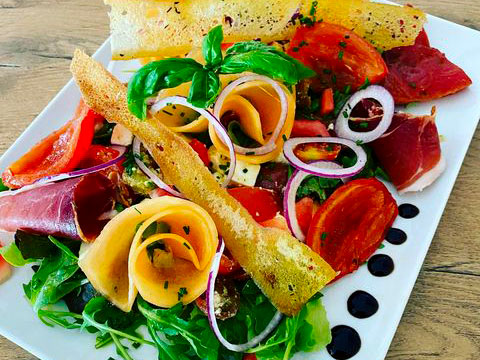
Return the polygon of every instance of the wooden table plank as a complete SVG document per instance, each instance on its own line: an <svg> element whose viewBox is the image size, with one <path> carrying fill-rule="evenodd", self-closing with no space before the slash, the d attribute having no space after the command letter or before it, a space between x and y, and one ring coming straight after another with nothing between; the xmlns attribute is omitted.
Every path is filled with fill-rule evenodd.
<svg viewBox="0 0 480 360"><path fill-rule="evenodd" d="M387 360L472 360L477 358L480 351L480 250L477 239L480 232L480 166L480 131L477 130L443 217L403 318L388 355ZM71 77L68 69L73 49L79 45L92 54L108 35L108 21L105 8L101 1L83 0L0 0L0 23L2 27L0 34L0 106L3 111L0 120L0 153L4 152L36 115L40 112ZM425 0L403 1L413 3L427 12L476 29L480 29L480 7L477 0ZM0 360L13 359L32 360L36 358L0 336Z"/></svg>

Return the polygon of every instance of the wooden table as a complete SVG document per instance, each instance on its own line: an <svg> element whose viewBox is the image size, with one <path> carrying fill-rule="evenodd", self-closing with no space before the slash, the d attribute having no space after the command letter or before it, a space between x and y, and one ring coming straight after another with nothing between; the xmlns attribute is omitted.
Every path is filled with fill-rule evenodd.
<svg viewBox="0 0 480 360"><path fill-rule="evenodd" d="M480 250L478 239L480 232L480 131L477 131L428 255L387 358L389 360L472 360L478 358L480 351ZM71 77L68 69L73 51L76 47L83 47L90 53L94 52L108 35L107 10L99 0L0 0L0 153L4 152ZM480 30L480 8L478 0L403 0L403 3L412 2L427 12L464 25ZM11 359L32 360L36 358L0 336L0 360Z"/></svg>

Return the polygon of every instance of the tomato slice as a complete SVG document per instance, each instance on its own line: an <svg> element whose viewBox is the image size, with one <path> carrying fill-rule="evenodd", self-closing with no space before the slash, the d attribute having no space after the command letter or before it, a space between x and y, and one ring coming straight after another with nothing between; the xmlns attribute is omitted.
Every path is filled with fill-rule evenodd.
<svg viewBox="0 0 480 360"><path fill-rule="evenodd" d="M314 216L307 235L307 244L331 265L333 269L339 272L338 278L354 271L372 255L382 242L387 231L391 226L398 213L398 208L394 199L385 186L378 180L374 178L353 180L339 188L319 207Z"/></svg>
<svg viewBox="0 0 480 360"><path fill-rule="evenodd" d="M298 27L286 53L299 60L317 72L314 87L319 88L332 88L341 90L348 85L355 89L363 85L367 79L372 83L382 82L388 72L387 67L379 52L365 40L343 26L321 22L311 26Z"/></svg>
<svg viewBox="0 0 480 360"><path fill-rule="evenodd" d="M197 139L192 139L189 144L192 148L199 156L205 165L205 166L209 166L210 165L210 161L209 157L208 150L205 144Z"/></svg>
<svg viewBox="0 0 480 360"><path fill-rule="evenodd" d="M230 275L241 270L242 268L240 264L231 256L227 256L226 254L222 254L220 262L219 269L218 273L221 275Z"/></svg>
<svg viewBox="0 0 480 360"><path fill-rule="evenodd" d="M96 144L89 147L85 155L79 164L77 168L87 168L103 164L109 161L115 159L119 155L119 151L110 147L105 146Z"/></svg>
<svg viewBox="0 0 480 360"><path fill-rule="evenodd" d="M250 214L257 222L261 222L272 219L280 211L280 207L273 191L256 187L239 187L237 188L228 189L229 194L232 196L244 206Z"/></svg>
<svg viewBox="0 0 480 360"><path fill-rule="evenodd" d="M314 200L309 197L305 197L298 201L295 206L296 210L297 221L300 228L304 234L307 234L312 220L314 208Z"/></svg>
<svg viewBox="0 0 480 360"><path fill-rule="evenodd" d="M323 122L319 120L295 120L294 123L291 134L291 137L315 137L319 136L326 137L330 136L329 132L328 132L327 128Z"/></svg>
<svg viewBox="0 0 480 360"><path fill-rule="evenodd" d="M60 129L54 132L42 140L33 147L24 155L8 167L2 175L3 183L11 188L18 188L36 181L46 176L58 174L72 170L77 167L79 163L86 154L93 139L95 123L98 115L87 107L82 99L76 109L75 117Z"/></svg>
<svg viewBox="0 0 480 360"><path fill-rule="evenodd" d="M341 145L336 144L324 143L304 143L298 145L294 148L293 153L301 160L305 162L309 162L317 160L333 161L337 158L342 148Z"/></svg>
<svg viewBox="0 0 480 360"><path fill-rule="evenodd" d="M334 110L334 99L333 90L332 88L328 88L323 91L321 99L321 109L320 111L321 115L326 115L330 113Z"/></svg>

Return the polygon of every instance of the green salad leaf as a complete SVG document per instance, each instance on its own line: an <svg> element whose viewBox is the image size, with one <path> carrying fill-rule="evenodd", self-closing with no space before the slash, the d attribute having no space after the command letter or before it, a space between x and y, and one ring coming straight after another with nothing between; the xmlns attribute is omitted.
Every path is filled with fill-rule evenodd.
<svg viewBox="0 0 480 360"><path fill-rule="evenodd" d="M17 267L21 267L31 263L37 262L38 260L33 258L29 258L25 259L16 244L13 242L8 245L4 247L0 248L0 255L11 265Z"/></svg>
<svg viewBox="0 0 480 360"><path fill-rule="evenodd" d="M0 177L0 192L11 190L5 185L4 185L3 181Z"/></svg>
<svg viewBox="0 0 480 360"><path fill-rule="evenodd" d="M323 178L315 176L307 176L302 182L297 191L297 198L300 199L307 196L314 198L321 202L325 201L338 186L342 184L341 180L337 179Z"/></svg>

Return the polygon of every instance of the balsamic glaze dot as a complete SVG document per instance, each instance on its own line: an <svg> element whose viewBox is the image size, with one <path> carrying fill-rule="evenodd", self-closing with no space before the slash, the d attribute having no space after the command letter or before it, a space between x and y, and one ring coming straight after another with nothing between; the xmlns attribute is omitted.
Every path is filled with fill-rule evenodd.
<svg viewBox="0 0 480 360"><path fill-rule="evenodd" d="M394 268L394 263L391 257L387 255L383 254L378 254L371 257L368 261L367 267L371 274L378 277L382 277L387 276L393 272Z"/></svg>
<svg viewBox="0 0 480 360"><path fill-rule="evenodd" d="M415 205L407 203L403 204L401 204L398 209L399 211L399 216L406 219L410 219L415 217L419 214L420 210Z"/></svg>
<svg viewBox="0 0 480 360"><path fill-rule="evenodd" d="M351 294L347 302L347 307L350 314L355 317L360 319L364 319L369 317L373 315L378 311L379 305L378 301L370 294L364 291L358 290Z"/></svg>
<svg viewBox="0 0 480 360"><path fill-rule="evenodd" d="M349 359L358 353L361 347L361 340L359 335L357 331L349 326L343 325L339 325L331 328L332 338L332 342L326 346L328 352L334 359L341 360L345 360Z"/></svg>
<svg viewBox="0 0 480 360"><path fill-rule="evenodd" d="M390 243L394 245L400 245L404 243L407 239L407 235L403 230L396 228L390 228L387 233L385 239Z"/></svg>

